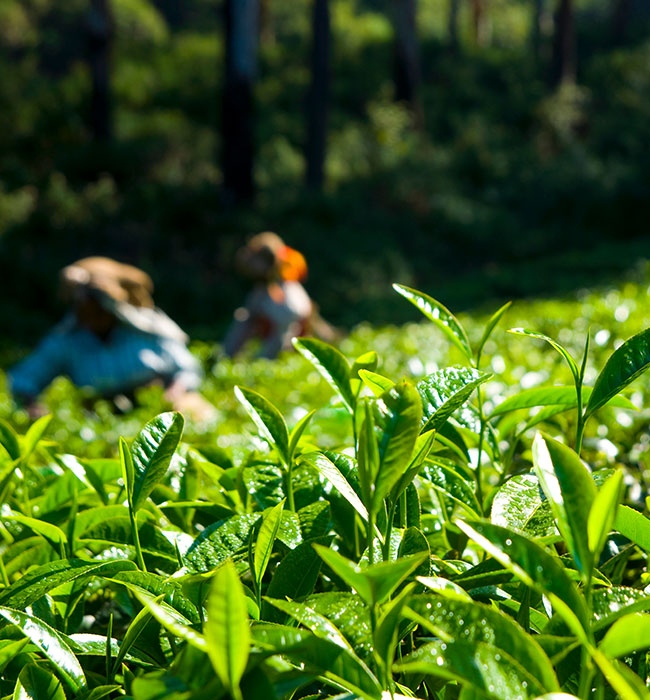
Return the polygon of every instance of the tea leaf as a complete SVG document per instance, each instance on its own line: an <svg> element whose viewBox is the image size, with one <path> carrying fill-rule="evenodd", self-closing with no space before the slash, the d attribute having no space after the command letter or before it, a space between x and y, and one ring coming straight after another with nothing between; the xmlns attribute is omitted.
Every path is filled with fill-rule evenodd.
<svg viewBox="0 0 650 700"><path fill-rule="evenodd" d="M616 530L639 546L647 552L650 552L650 519L639 512L627 506L621 505L617 509L614 522L614 526Z"/></svg>
<svg viewBox="0 0 650 700"><path fill-rule="evenodd" d="M598 376L596 380L592 394L585 410L585 419L606 403L644 372L650 364L650 328L626 340L610 357Z"/></svg>
<svg viewBox="0 0 650 700"><path fill-rule="evenodd" d="M303 416L296 424L292 430L289 437L288 455L290 463L294 459L294 455L301 437L311 421L316 412L316 408Z"/></svg>
<svg viewBox="0 0 650 700"><path fill-rule="evenodd" d="M526 533L535 538L543 538L552 537L558 533L551 511L550 506L541 488L538 478L532 474L521 474L509 479L498 491L493 501L491 513L491 520L494 524L504 527L514 528Z"/></svg>
<svg viewBox="0 0 650 700"><path fill-rule="evenodd" d="M507 412L515 410L544 406L556 406L558 410L567 410L577 407L577 396L575 387L569 386L554 386L550 387L537 387L524 390L508 398L499 404L492 412L492 416L502 415ZM611 401L611 405L621 408L632 410L639 410L629 399L621 395L615 395ZM593 392L592 387L583 387L581 392L583 404L589 399Z"/></svg>
<svg viewBox="0 0 650 700"><path fill-rule="evenodd" d="M568 351L561 344L549 337L541 333L534 331L521 328L513 328L508 331L509 333L522 335L543 340L550 344L565 359L574 378L578 383L579 379L579 370L574 360Z"/></svg>
<svg viewBox="0 0 650 700"><path fill-rule="evenodd" d="M451 367L436 371L417 384L416 388L421 397L423 410L421 432L432 430L439 430L452 414L466 402L474 390L481 384L491 378L491 374L482 373L474 369L459 367Z"/></svg>
<svg viewBox="0 0 650 700"><path fill-rule="evenodd" d="M575 635L585 640L584 630L588 624L588 614L585 602L575 585L568 575L561 563L538 545L526 537L511 530L490 524L476 521L469 523L456 520L456 525L471 539L523 582L549 597L557 611L562 617Z"/></svg>
<svg viewBox="0 0 650 700"><path fill-rule="evenodd" d="M412 674L423 674L467 684L481 693L482 697L492 698L496 700L522 700L522 698L536 698L543 690L537 681L531 677L515 658L510 657L490 644L474 644L459 640L429 642L423 645L394 665L394 671Z"/></svg>
<svg viewBox="0 0 650 700"><path fill-rule="evenodd" d="M408 602L408 608L417 615L412 618L441 639L460 639L471 644L490 644L521 665L524 674L529 674L546 691L559 690L559 685L552 664L540 646L509 616L489 606L472 601L445 598L434 595L417 595Z"/></svg>
<svg viewBox="0 0 650 700"><path fill-rule="evenodd" d="M328 344L315 338L294 338L293 343L295 347L304 357L310 361L341 398L349 412L353 414L356 401L350 384L351 370L347 360L340 351Z"/></svg>
<svg viewBox="0 0 650 700"><path fill-rule="evenodd" d="M618 470L602 485L595 498L590 511L588 521L588 546L596 559L599 555L604 545L608 534L614 524L623 486L623 470Z"/></svg>
<svg viewBox="0 0 650 700"><path fill-rule="evenodd" d="M362 369L358 373L363 382L373 393L377 397L381 396L386 391L390 390L395 384L394 382L380 374Z"/></svg>
<svg viewBox="0 0 650 700"><path fill-rule="evenodd" d="M0 420L0 444L5 449L12 460L18 460L20 457L20 448L18 435L10 425L5 420Z"/></svg>
<svg viewBox="0 0 650 700"><path fill-rule="evenodd" d="M402 382L384 393L375 406L374 421L378 442L379 465L377 470L373 498L373 510L377 511L382 501L402 475L408 464L419 433L422 411L420 398L414 387L407 382ZM359 457L361 463L361 453Z"/></svg>
<svg viewBox="0 0 650 700"><path fill-rule="evenodd" d="M20 630L55 666L72 689L77 692L86 685L86 679L82 667L62 634L38 618L17 610L6 607L0 607L0 615Z"/></svg>
<svg viewBox="0 0 650 700"><path fill-rule="evenodd" d="M289 436L287 426L280 412L263 396L252 390L236 386L234 390L237 398L247 411L255 424L265 438L275 449L280 459L286 467L290 464Z"/></svg>
<svg viewBox="0 0 650 700"><path fill-rule="evenodd" d="M10 586L0 592L0 605L18 609L23 609L30 606L44 595L62 585L87 576L99 576L110 577L121 571L136 570L134 562L123 560L110 560L95 562L90 562L78 559L63 559L30 569Z"/></svg>
<svg viewBox="0 0 650 700"><path fill-rule="evenodd" d="M650 615L642 613L632 613L621 618L612 625L599 645L599 650L608 656L613 657L626 656L638 650L650 647Z"/></svg>
<svg viewBox="0 0 650 700"><path fill-rule="evenodd" d="M45 433L52 419L52 415L45 415L34 422L27 431L21 440L21 463L26 463Z"/></svg>
<svg viewBox="0 0 650 700"><path fill-rule="evenodd" d="M143 506L151 492L167 471L182 434L184 422L183 416L175 411L161 414L148 423L136 437L131 447L131 454L133 461L134 475L132 496L133 510L137 511Z"/></svg>
<svg viewBox="0 0 650 700"><path fill-rule="evenodd" d="M53 675L46 670L33 663L31 663L23 667L16 682L13 695L13 700L65 700L66 696L60 681Z"/></svg>
<svg viewBox="0 0 650 700"><path fill-rule="evenodd" d="M257 537L254 549L253 572L258 590L272 554L273 548L280 524L285 501L283 499L280 503L264 515Z"/></svg>
<svg viewBox="0 0 650 700"><path fill-rule="evenodd" d="M315 468L336 488L340 495L344 497L364 520L368 521L368 513L364 505L357 494L335 464L322 453L311 453L304 456L304 461Z"/></svg>
<svg viewBox="0 0 650 700"><path fill-rule="evenodd" d="M512 304L512 302L508 301L502 306L491 316L486 325L478 345L476 353L477 357L477 367L485 344L489 338L497 324L498 324L502 317Z"/></svg>
<svg viewBox="0 0 650 700"><path fill-rule="evenodd" d="M208 618L205 627L205 636L209 658L220 680L230 689L236 692L247 664L250 646L250 633L245 595L240 579L232 562L228 561L218 570L213 580L207 603Z"/></svg>
<svg viewBox="0 0 650 700"><path fill-rule="evenodd" d="M446 335L448 339L460 349L468 360L472 360L472 351L467 334L457 318L443 305L431 297L414 289L398 284L392 284L395 291L411 302Z"/></svg>
<svg viewBox="0 0 650 700"><path fill-rule="evenodd" d="M585 578L590 575L593 562L593 556L588 544L587 529L590 511L596 495L596 489L590 472L573 450L549 437L538 433L533 444L533 462L535 471L547 498L559 529L568 546L579 569Z"/></svg>

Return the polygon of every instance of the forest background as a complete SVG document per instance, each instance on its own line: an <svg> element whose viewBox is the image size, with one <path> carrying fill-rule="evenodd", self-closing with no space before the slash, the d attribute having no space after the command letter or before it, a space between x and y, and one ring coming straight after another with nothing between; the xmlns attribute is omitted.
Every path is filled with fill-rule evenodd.
<svg viewBox="0 0 650 700"><path fill-rule="evenodd" d="M383 324L411 318L389 285L395 281L421 288L458 311L493 300L570 291L615 277L650 254L647 232L650 209L650 5L644 0L99 0L0 0L0 311L3 321L0 351L8 360L24 351L62 313L55 293L58 268L84 255L105 254L142 266L155 277L158 304L198 338L218 340L247 287L232 267L233 254L252 232L273 229L306 255L310 268L308 287L327 319L347 327L363 319Z"/></svg>

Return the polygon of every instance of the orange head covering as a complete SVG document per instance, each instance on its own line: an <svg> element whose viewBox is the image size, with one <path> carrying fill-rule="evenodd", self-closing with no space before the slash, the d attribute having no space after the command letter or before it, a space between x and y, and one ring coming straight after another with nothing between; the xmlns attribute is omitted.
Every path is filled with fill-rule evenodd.
<svg viewBox="0 0 650 700"><path fill-rule="evenodd" d="M271 280L278 277L285 281L302 281L307 276L307 266L304 256L296 250L286 245L278 235L272 232L263 232L252 237L246 246L237 253L237 264L242 274L255 279Z"/></svg>

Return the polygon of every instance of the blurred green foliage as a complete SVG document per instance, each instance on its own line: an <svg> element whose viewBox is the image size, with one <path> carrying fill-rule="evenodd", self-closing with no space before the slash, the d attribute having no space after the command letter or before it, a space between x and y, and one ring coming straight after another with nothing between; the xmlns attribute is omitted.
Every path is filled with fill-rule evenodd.
<svg viewBox="0 0 650 700"><path fill-rule="evenodd" d="M256 86L257 199L253 204L235 209L220 197L219 131L223 54L221 3L216 0L113 0L116 30L112 64L115 139L107 145L93 143L87 126L91 88L85 34L88 0L5 0L0 6L0 271L7 290L0 308L14 338L31 343L60 312L54 292L57 268L82 255L104 253L138 264L154 274L160 305L201 338L218 338L245 289L231 267L233 252L250 233L273 228L305 253L310 266L309 288L328 319L350 325L362 318L380 322L406 319L404 307L389 291L393 280L430 290L447 304L462 309L486 299L520 297L550 290L565 291L620 273L636 259L650 255L646 232L648 217L650 82L650 15L639 2L624 46L612 47L609 3L593 0L578 3L579 83L550 94L546 78L551 36L544 34L541 64L534 60L530 45L532 3L498 0L490 4L490 34L487 48L473 46L468 3L461 8L459 52L451 54L447 45L447 2L419 0L424 127L414 131L408 111L392 101L392 30L385 3L378 0L332 0L332 90L325 192L316 195L303 188L304 99L309 81L310 1L270 0L262 34L259 81Z"/></svg>

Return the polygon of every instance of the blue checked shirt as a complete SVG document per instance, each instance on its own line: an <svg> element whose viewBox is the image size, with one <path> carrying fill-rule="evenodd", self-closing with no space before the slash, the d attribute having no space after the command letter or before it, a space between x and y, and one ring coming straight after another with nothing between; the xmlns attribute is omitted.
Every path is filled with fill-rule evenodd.
<svg viewBox="0 0 650 700"><path fill-rule="evenodd" d="M107 341L103 341L90 331L65 320L43 339L33 353L9 371L8 378L13 394L35 398L56 376L65 375L77 386L90 388L101 394L110 395L134 389L157 379L165 381L180 380L187 390L197 390L201 381L201 371L198 361L189 351L185 344L175 339L144 333L126 325L119 325L114 328Z"/></svg>

